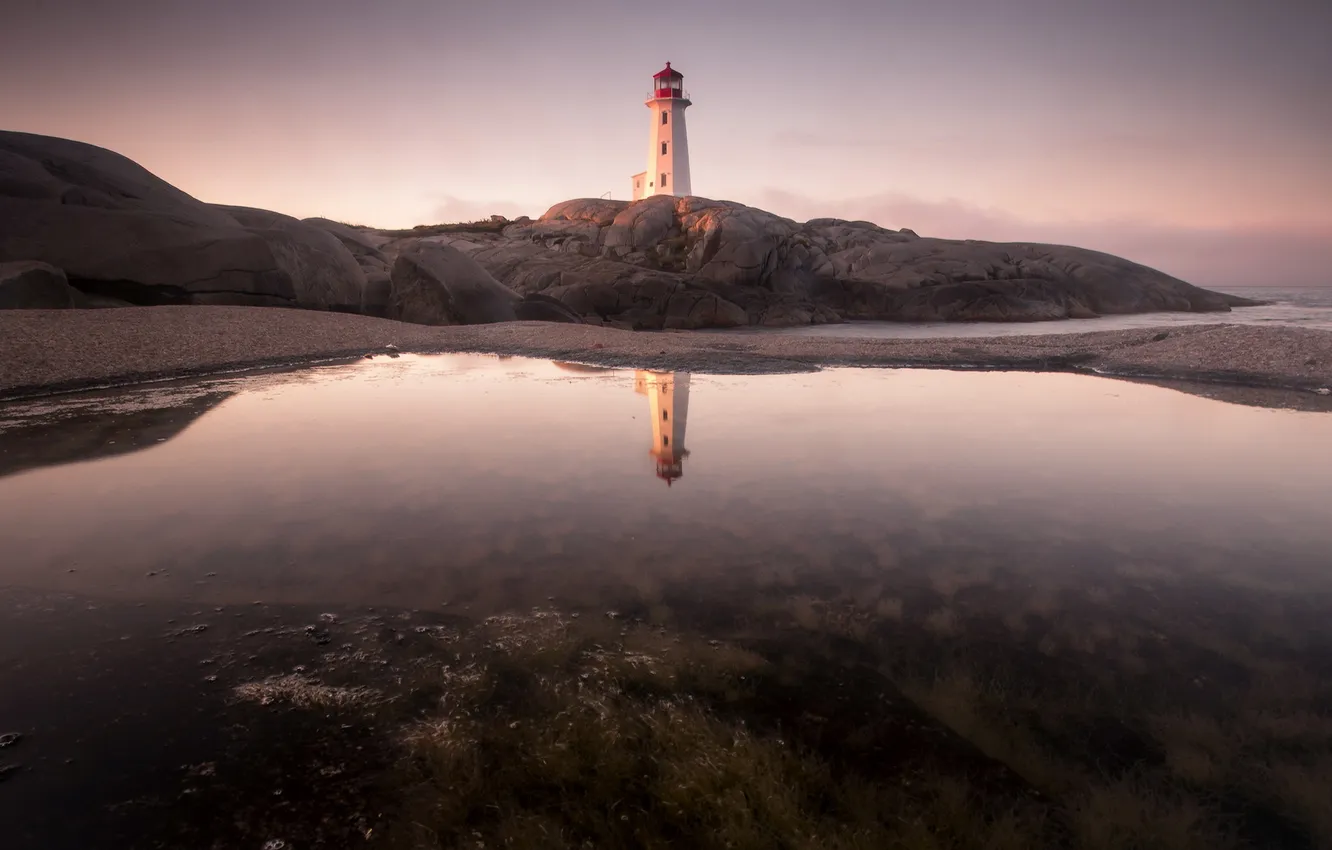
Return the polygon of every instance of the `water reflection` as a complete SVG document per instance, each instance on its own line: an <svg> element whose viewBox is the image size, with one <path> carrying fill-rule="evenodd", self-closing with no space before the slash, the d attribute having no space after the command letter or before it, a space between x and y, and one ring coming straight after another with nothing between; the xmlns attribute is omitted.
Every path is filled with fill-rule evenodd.
<svg viewBox="0 0 1332 850"><path fill-rule="evenodd" d="M214 409L232 395L232 391L201 387L151 391L130 396L93 395L70 402L35 403L18 408L11 406L8 415L0 416L0 477L42 467L81 462L141 451L176 437L198 419Z"/></svg>
<svg viewBox="0 0 1332 850"><path fill-rule="evenodd" d="M652 425L652 447L649 454L654 458L656 475L669 486L683 476L683 460L689 453L685 446L685 435L688 411L690 374L676 372L664 373L639 370L635 375L635 392L648 397L649 415Z"/></svg>
<svg viewBox="0 0 1332 850"><path fill-rule="evenodd" d="M0 537L6 541L0 583L129 597L393 604L469 599L494 607L537 604L553 593L591 603L617 586L655 595L668 582L751 581L766 585L813 569L870 576L889 568L955 569L974 562L1078 583L1092 570L1140 569L1145 561L1262 585L1321 582L1332 535L1332 416L1238 407L1146 386L1080 376L878 370L753 377L587 370L518 358L407 357L227 383L222 402L169 408L193 423L169 438L153 426L115 438L150 450L27 471L0 479ZM66 438L55 428L28 442L28 459L51 457ZM678 481L688 457L690 485L684 498L656 483ZM689 414L689 395L707 399Z"/></svg>
<svg viewBox="0 0 1332 850"><path fill-rule="evenodd" d="M1324 806L1332 776L1332 456L1332 416L1241 407L1148 386L1070 375L846 370L758 377L636 372L487 356L404 357L183 388L3 408L4 427L30 465L0 480L0 726L26 735L0 761L26 763L0 790L0 818L26 846L155 846L134 830L178 829L159 846L255 846L319 832L327 846L361 845L369 833L423 846L556 846L540 836L579 836L569 846L639 846L644 833L686 835L689 846L763 846L771 825L830 846L991 846L998 829L1016 846L1229 848L1235 822L1249 845L1316 848L1332 834ZM111 841L97 831L114 811L122 828L133 840ZM112 426L115 440L148 449L108 457ZM717 839L701 822L738 829Z"/></svg>

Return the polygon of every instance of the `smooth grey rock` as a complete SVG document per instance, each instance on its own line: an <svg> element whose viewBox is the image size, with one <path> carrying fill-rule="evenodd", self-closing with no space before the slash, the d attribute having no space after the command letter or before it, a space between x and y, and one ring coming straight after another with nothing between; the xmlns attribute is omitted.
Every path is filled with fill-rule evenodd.
<svg viewBox="0 0 1332 850"><path fill-rule="evenodd" d="M363 301L363 312L368 315L380 318L387 318L389 314L389 306L392 296L392 280L388 270L366 273L366 282Z"/></svg>
<svg viewBox="0 0 1332 850"><path fill-rule="evenodd" d="M388 317L421 324L442 325L490 323L515 320L518 296L498 282L475 261L457 249L447 245L417 243L399 252L392 269Z"/></svg>
<svg viewBox="0 0 1332 850"><path fill-rule="evenodd" d="M93 145L61 138L14 132L0 132L0 197L129 213L134 212L165 216L178 222L206 227L228 228L235 225L226 214L215 211L121 155Z"/></svg>
<svg viewBox="0 0 1332 850"><path fill-rule="evenodd" d="M276 266L291 278L297 307L359 313L364 312L367 283L365 273L343 241L330 231L279 213L245 207L214 205L215 209L224 211L249 231L263 239L272 253Z"/></svg>
<svg viewBox="0 0 1332 850"><path fill-rule="evenodd" d="M657 246L677 225L675 197L660 194L631 204L620 210L604 232L602 242L605 246L638 249Z"/></svg>
<svg viewBox="0 0 1332 850"><path fill-rule="evenodd" d="M242 228L230 215L195 200L118 154L78 142L22 133L0 132L0 261L39 260L63 269L70 284L85 292L143 304L172 303L295 304L296 295L291 277L281 270L264 240Z"/></svg>
<svg viewBox="0 0 1332 850"><path fill-rule="evenodd" d="M65 274L59 269L45 263L28 261L0 263L0 309L58 309L75 307L80 293L68 284Z"/></svg>
<svg viewBox="0 0 1332 850"><path fill-rule="evenodd" d="M358 261L364 256L385 263L386 259L380 248L391 239L380 234L323 218L316 217L301 220L305 224L325 230L339 239Z"/></svg>

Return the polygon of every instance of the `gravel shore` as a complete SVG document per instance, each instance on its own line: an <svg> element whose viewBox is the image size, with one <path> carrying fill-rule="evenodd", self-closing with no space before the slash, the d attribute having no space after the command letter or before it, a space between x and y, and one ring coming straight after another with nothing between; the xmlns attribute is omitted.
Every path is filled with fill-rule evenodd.
<svg viewBox="0 0 1332 850"><path fill-rule="evenodd" d="M719 373L756 373L812 370L824 365L899 366L1075 371L1129 377L1316 392L1332 387L1332 332L1296 328L1213 325L981 339L858 339L784 335L625 331L593 326L525 322L455 327L429 327L354 315L273 308L180 306L81 310L0 311L0 399L254 367L356 357L393 345L405 352L485 352L574 361L598 365Z"/></svg>

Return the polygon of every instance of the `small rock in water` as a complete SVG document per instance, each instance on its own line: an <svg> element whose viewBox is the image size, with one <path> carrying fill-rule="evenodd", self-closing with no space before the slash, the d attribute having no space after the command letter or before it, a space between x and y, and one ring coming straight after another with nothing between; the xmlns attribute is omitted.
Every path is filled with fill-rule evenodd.
<svg viewBox="0 0 1332 850"><path fill-rule="evenodd" d="M1324 387L1325 388L1320 388L1314 391L1319 395L1324 396L1332 395L1332 389Z"/></svg>
<svg viewBox="0 0 1332 850"><path fill-rule="evenodd" d="M208 629L208 624L198 624L175 630L168 633L168 637L181 637L186 635L202 633Z"/></svg>
<svg viewBox="0 0 1332 850"><path fill-rule="evenodd" d="M323 613L319 615L319 620L326 623L336 624L338 622L338 618L335 614L329 613Z"/></svg>
<svg viewBox="0 0 1332 850"><path fill-rule="evenodd" d="M8 748L18 743L22 738L22 734L15 732L0 734L0 748Z"/></svg>
<svg viewBox="0 0 1332 850"><path fill-rule="evenodd" d="M387 351L399 351L398 347L394 344L390 343L384 346Z"/></svg>
<svg viewBox="0 0 1332 850"><path fill-rule="evenodd" d="M283 839L271 839L263 844L263 850L286 850L289 846Z"/></svg>

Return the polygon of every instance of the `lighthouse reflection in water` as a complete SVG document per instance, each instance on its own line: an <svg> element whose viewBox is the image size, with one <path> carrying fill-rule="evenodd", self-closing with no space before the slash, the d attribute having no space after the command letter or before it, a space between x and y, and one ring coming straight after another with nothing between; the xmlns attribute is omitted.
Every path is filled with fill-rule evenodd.
<svg viewBox="0 0 1332 850"><path fill-rule="evenodd" d="M685 436L689 397L689 373L658 372L639 370L635 374L635 391L648 398L652 431L652 444L650 455L654 459L656 475L669 485L683 475L683 460L688 454L685 444Z"/></svg>

